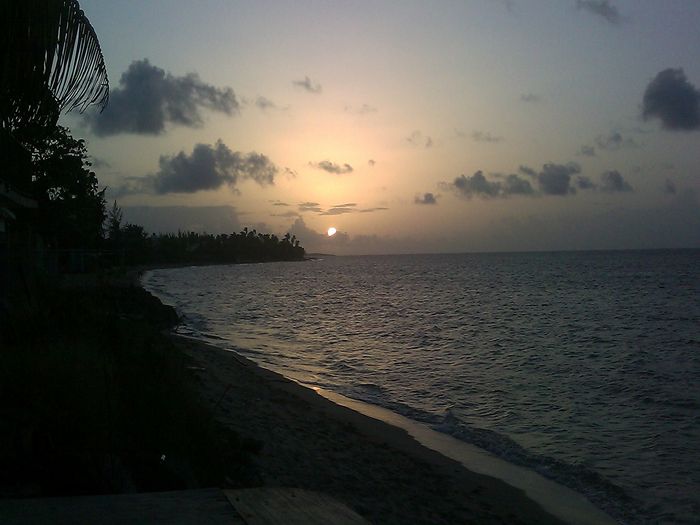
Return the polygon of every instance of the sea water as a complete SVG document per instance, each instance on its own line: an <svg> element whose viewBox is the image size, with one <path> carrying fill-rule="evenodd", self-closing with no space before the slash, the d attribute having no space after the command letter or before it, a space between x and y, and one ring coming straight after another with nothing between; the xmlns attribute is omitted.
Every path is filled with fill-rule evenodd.
<svg viewBox="0 0 700 525"><path fill-rule="evenodd" d="M164 301L175 306L184 319L180 331L238 351L261 364L302 382L389 409L487 450L515 464L532 469L582 493L622 523L700 523L700 250L674 251L639 251L329 257L305 262L196 267L152 271L144 285Z"/></svg>

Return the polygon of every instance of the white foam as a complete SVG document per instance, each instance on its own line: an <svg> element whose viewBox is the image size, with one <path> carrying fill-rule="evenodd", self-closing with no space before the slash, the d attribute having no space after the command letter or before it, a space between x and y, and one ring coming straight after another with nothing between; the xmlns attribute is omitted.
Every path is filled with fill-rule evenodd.
<svg viewBox="0 0 700 525"><path fill-rule="evenodd" d="M468 470L493 477L524 491L529 498L535 501L549 513L571 525L613 525L617 522L604 512L593 505L586 497L535 472L512 464L480 448L434 430L423 424L419 423L386 409L349 398L333 392L314 387L319 394L337 404L403 429L421 444L439 453L464 465Z"/></svg>

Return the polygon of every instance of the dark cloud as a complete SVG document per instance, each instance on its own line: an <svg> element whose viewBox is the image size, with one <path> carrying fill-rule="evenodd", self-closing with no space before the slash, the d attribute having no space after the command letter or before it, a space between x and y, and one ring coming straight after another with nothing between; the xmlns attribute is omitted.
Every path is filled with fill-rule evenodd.
<svg viewBox="0 0 700 525"><path fill-rule="evenodd" d="M315 168L334 174L345 174L353 172L352 166L346 163L341 165L332 162L327 160L324 160L317 163L309 163L309 165Z"/></svg>
<svg viewBox="0 0 700 525"><path fill-rule="evenodd" d="M278 201L271 201L274 207L275 206L281 206L286 207L291 205L289 204L284 202Z"/></svg>
<svg viewBox="0 0 700 525"><path fill-rule="evenodd" d="M505 139L500 136L494 136L487 132L475 131L471 134L471 138L477 142L496 143L501 142Z"/></svg>
<svg viewBox="0 0 700 525"><path fill-rule="evenodd" d="M595 149L593 146L587 145L583 145L580 149L578 153L579 155L592 157L596 155Z"/></svg>
<svg viewBox="0 0 700 525"><path fill-rule="evenodd" d="M409 135L405 140L414 146L421 146L426 148L431 148L434 144L432 137L428 136L424 136L420 131L416 130Z"/></svg>
<svg viewBox="0 0 700 525"><path fill-rule="evenodd" d="M682 68L676 69L669 68L658 73L654 79L650 82L645 91L642 104L642 115L644 119L659 118L664 129L685 131L700 130L700 91L688 81Z"/></svg>
<svg viewBox="0 0 700 525"><path fill-rule="evenodd" d="M298 207L299 211L304 212L308 211L320 213L322 212L322 209L320 208L320 204L316 202L303 202L298 205Z"/></svg>
<svg viewBox="0 0 700 525"><path fill-rule="evenodd" d="M269 110L279 110L286 109L279 106L271 100L263 96L258 96L255 101L255 106L264 111Z"/></svg>
<svg viewBox="0 0 700 525"><path fill-rule="evenodd" d="M349 213L353 213L357 211L354 207L344 207L333 207L325 211L323 211L319 214L325 216L340 215Z"/></svg>
<svg viewBox="0 0 700 525"><path fill-rule="evenodd" d="M119 82L119 86L111 90L109 103L102 113L86 113L84 117L93 132L101 137L121 133L151 134L155 135L163 133L167 124L172 124L195 128L203 125L202 108L230 115L238 111L240 104L231 88L217 88L201 81L195 72L178 78L151 64L145 59L140 61L134 61L122 75Z"/></svg>
<svg viewBox="0 0 700 525"><path fill-rule="evenodd" d="M583 176L578 176L576 179L576 185L578 189L584 190L595 189L595 184L591 181L589 177Z"/></svg>
<svg viewBox="0 0 700 525"><path fill-rule="evenodd" d="M192 193L203 190L215 190L226 184L234 188L240 179L250 179L261 185L273 184L277 169L266 156L255 152L246 154L231 151L220 139L215 145L197 144L194 148L192 154L188 155L183 151L173 156L160 156L158 173L139 178L133 178L119 190L120 194L153 192L157 194L176 193Z"/></svg>
<svg viewBox="0 0 700 525"><path fill-rule="evenodd" d="M461 196L469 198L476 195L486 197L495 197L499 195L500 191L500 184L497 182L491 182L486 179L482 171L477 171L470 178L463 174L453 180L452 184L456 190Z"/></svg>
<svg viewBox="0 0 700 525"><path fill-rule="evenodd" d="M360 209L357 203L346 203L334 205L326 210L324 210L318 202L305 202L298 205L299 212L312 212L324 216L332 216L353 213L365 213L389 209L382 207L368 208Z"/></svg>
<svg viewBox="0 0 700 525"><path fill-rule="evenodd" d="M677 193L677 189L675 183L670 179L666 179L664 186L664 193L672 195L674 195Z"/></svg>
<svg viewBox="0 0 700 525"><path fill-rule="evenodd" d="M601 17L613 25L619 25L622 21L622 17L619 9L608 0L576 0L576 5L577 9L587 11L590 13Z"/></svg>
<svg viewBox="0 0 700 525"><path fill-rule="evenodd" d="M575 193L575 189L570 184L571 176L580 173L580 167L575 163L570 163L565 165L549 163L544 165L542 169L537 175L536 179L540 190L543 194L550 195L566 195L570 193Z"/></svg>
<svg viewBox="0 0 700 525"><path fill-rule="evenodd" d="M415 205L416 204L429 205L433 205L437 204L437 197L432 193L428 192L423 194L423 196L416 196L414 200Z"/></svg>
<svg viewBox="0 0 700 525"><path fill-rule="evenodd" d="M607 151L616 151L625 148L634 148L639 146L633 139L628 138L624 138L620 132L615 131L605 136L599 135L596 139L596 144L599 149Z"/></svg>
<svg viewBox="0 0 700 525"><path fill-rule="evenodd" d="M357 211L360 213L368 213L387 210L390 208L386 207L373 207L375 208L370 208L358 209Z"/></svg>
<svg viewBox="0 0 700 525"><path fill-rule="evenodd" d="M283 173L289 178L296 178L297 174L297 172L287 167L286 166L283 170Z"/></svg>
<svg viewBox="0 0 700 525"><path fill-rule="evenodd" d="M529 167L524 165L520 165L518 169L519 172L531 177L534 178L537 176L537 172L533 169Z"/></svg>
<svg viewBox="0 0 700 525"><path fill-rule="evenodd" d="M639 145L632 139L623 137L621 133L617 131L613 131L606 135L598 135L594 142L595 146L587 145L582 146L579 151L579 155L588 156L596 156L596 150L609 151L617 151L626 148L635 148Z"/></svg>
<svg viewBox="0 0 700 525"><path fill-rule="evenodd" d="M364 115L377 112L379 110L375 107L367 104L363 104L362 106L358 107L349 106L345 106L344 110L349 113L360 115Z"/></svg>
<svg viewBox="0 0 700 525"><path fill-rule="evenodd" d="M529 103L536 103L540 101L541 101L541 97L538 95L531 93L525 93L520 95L520 99L522 102Z"/></svg>
<svg viewBox="0 0 700 525"><path fill-rule="evenodd" d="M602 191L611 193L616 192L630 192L634 189L625 181L623 176L617 170L605 171L601 176L601 181L600 190Z"/></svg>
<svg viewBox="0 0 700 525"><path fill-rule="evenodd" d="M504 195L531 195L535 193L529 181L514 174L511 174L506 176L501 185L501 193Z"/></svg>
<svg viewBox="0 0 700 525"><path fill-rule="evenodd" d="M301 88L310 93L315 94L320 94L322 90L321 84L313 82L307 75L303 80L298 80L292 81L292 84L297 87Z"/></svg>
<svg viewBox="0 0 700 525"><path fill-rule="evenodd" d="M534 195L535 191L529 181L516 174L503 175L501 174L494 174L491 179L487 179L482 171L477 171L470 177L462 175L454 179L452 183L444 184L440 187L454 191L459 197L470 198L476 196L484 198L503 198L515 195Z"/></svg>

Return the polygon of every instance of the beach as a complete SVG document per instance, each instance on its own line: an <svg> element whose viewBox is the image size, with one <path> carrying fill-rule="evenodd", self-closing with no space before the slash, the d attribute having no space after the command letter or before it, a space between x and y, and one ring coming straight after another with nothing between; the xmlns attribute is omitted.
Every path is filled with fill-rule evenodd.
<svg viewBox="0 0 700 525"><path fill-rule="evenodd" d="M560 523L518 490L496 479L470 472L458 463L422 446L402 430L333 403L314 392L274 372L266 370L237 354L189 338L173 335L172 342L188 356L203 398L213 408L216 421L238 433L242 438L261 441L260 452L252 459L261 485L273 487L295 487L324 492L345 503L373 523Z"/></svg>

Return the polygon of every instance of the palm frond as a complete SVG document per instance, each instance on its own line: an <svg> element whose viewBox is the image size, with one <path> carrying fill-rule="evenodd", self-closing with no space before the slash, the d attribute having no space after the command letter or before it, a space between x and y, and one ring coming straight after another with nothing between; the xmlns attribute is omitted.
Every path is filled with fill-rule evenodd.
<svg viewBox="0 0 700 525"><path fill-rule="evenodd" d="M0 13L0 118L4 128L25 125L36 125L41 126L56 122L61 111L77 110L82 111L92 104L103 107L107 104L109 93L108 77L104 60L96 33L76 0L4 0Z"/></svg>

